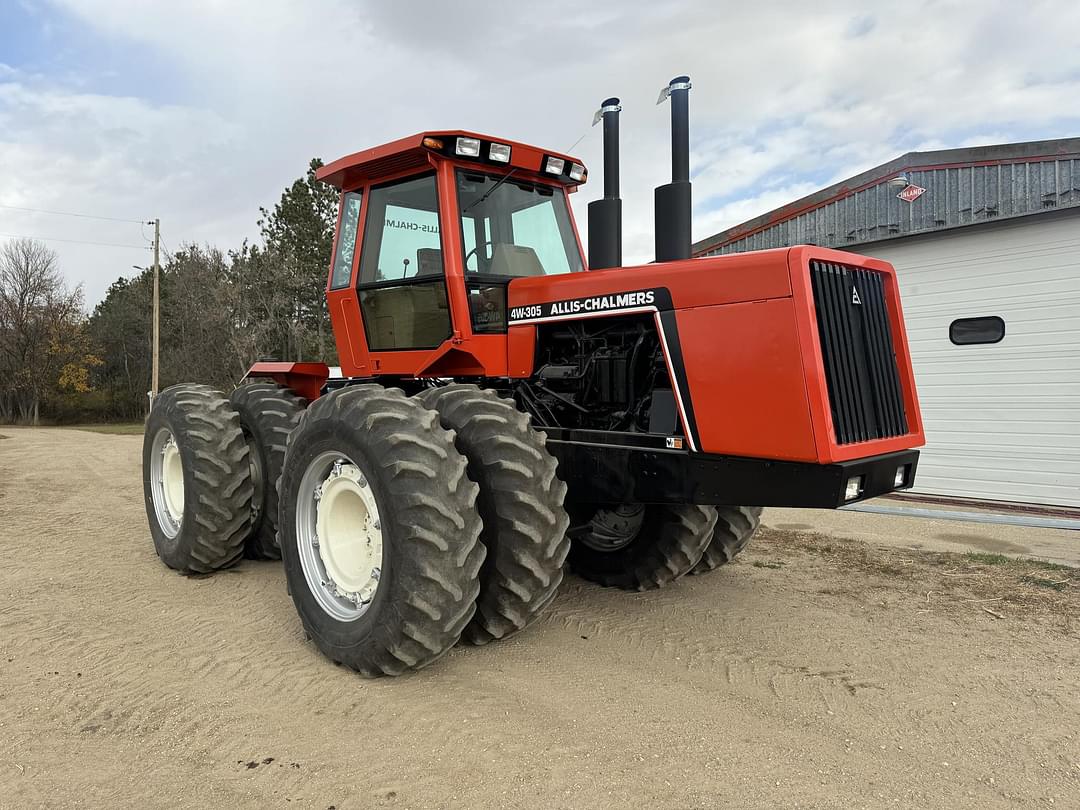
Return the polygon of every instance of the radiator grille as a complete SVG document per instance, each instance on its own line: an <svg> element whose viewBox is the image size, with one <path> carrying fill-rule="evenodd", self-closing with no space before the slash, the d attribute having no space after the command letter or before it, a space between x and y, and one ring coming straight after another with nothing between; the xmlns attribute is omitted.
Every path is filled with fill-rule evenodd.
<svg viewBox="0 0 1080 810"><path fill-rule="evenodd" d="M836 440L838 445L904 435L908 430L897 364L886 306L883 276L877 272L811 260L810 269L819 332Z"/></svg>

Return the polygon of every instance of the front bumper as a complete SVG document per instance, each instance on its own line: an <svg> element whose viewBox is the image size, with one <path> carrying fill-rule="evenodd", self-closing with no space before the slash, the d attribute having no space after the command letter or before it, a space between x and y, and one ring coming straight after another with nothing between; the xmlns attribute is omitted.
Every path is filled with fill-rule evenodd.
<svg viewBox="0 0 1080 810"><path fill-rule="evenodd" d="M911 487L914 481L920 451L907 450L843 462L820 464L704 454L627 444L627 434L546 429L548 448L559 461L558 475L568 484L567 501L583 503L679 503L711 505L835 508ZM849 480L862 476L861 488L856 498L845 497ZM899 467L905 467L904 484L896 487L895 478Z"/></svg>

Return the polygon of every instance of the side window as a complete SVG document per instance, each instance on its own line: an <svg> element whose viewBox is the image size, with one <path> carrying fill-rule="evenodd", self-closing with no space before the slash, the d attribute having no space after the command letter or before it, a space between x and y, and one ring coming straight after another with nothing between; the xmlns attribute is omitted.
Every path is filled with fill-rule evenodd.
<svg viewBox="0 0 1080 810"><path fill-rule="evenodd" d="M982 317L964 318L955 320L950 324L949 331L950 341L956 345L990 344L999 342L1005 337L1005 322L1000 316L986 316Z"/></svg>
<svg viewBox="0 0 1080 810"><path fill-rule="evenodd" d="M441 247L436 182L434 175L425 175L370 189L360 261L359 296L365 331L370 349L377 351L405 349L430 349L439 345L452 333Z"/></svg>
<svg viewBox="0 0 1080 810"><path fill-rule="evenodd" d="M344 196L342 208L341 221L331 279L331 288L335 289L347 286L349 282L353 263L361 204L361 192L347 192Z"/></svg>
<svg viewBox="0 0 1080 810"><path fill-rule="evenodd" d="M370 192L361 261L360 284L366 284L409 279L421 276L442 276L443 270L435 177L431 175L374 188Z"/></svg>

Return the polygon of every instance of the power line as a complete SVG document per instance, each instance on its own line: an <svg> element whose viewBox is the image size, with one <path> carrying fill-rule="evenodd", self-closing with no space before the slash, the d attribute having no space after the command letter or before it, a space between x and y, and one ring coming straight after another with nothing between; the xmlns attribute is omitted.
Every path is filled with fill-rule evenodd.
<svg viewBox="0 0 1080 810"><path fill-rule="evenodd" d="M16 238L39 239L45 241L51 241L78 244L113 247L143 250L149 250L147 246L105 242L101 242L38 236L0 232L0 237Z"/></svg>
<svg viewBox="0 0 1080 810"><path fill-rule="evenodd" d="M129 219L110 217L80 213L59 211L7 205L0 205L2 209L14 210L55 215L76 217L100 220L139 224L143 224L142 220Z"/></svg>

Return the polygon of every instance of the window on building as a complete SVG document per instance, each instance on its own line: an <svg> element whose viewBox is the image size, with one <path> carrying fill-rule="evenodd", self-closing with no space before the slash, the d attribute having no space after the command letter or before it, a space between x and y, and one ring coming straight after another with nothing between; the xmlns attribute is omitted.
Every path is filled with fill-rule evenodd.
<svg viewBox="0 0 1080 810"><path fill-rule="evenodd" d="M1005 321L997 315L956 319L950 324L949 335L951 342L956 345L994 344L1001 341L1005 335Z"/></svg>

